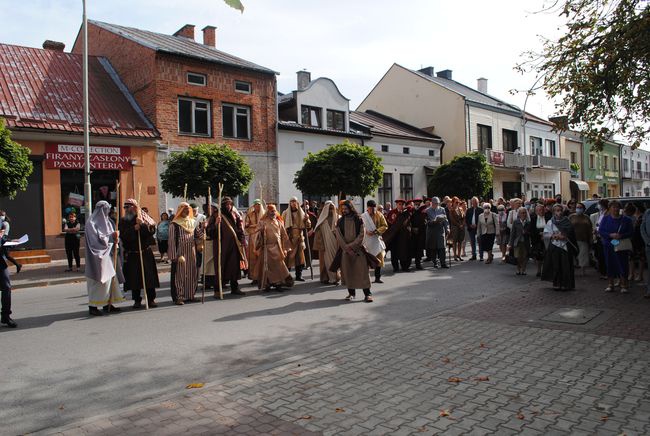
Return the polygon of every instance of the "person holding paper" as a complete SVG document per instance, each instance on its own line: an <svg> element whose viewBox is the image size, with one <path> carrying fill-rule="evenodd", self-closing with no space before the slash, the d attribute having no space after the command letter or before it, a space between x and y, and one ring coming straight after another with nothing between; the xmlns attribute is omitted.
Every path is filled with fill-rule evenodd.
<svg viewBox="0 0 650 436"><path fill-rule="evenodd" d="M377 206L375 200L368 200L366 212L361 215L362 220L365 228L365 233L363 241L363 245L369 253L376 257L379 262L379 266L375 267L374 271L375 277L375 283L384 283L381 279L381 269L384 265L385 250L386 246L381 236L388 228L387 222L383 214L375 209Z"/></svg>
<svg viewBox="0 0 650 436"><path fill-rule="evenodd" d="M17 324L11 318L11 284L8 267L6 256L4 254L4 245L7 240L4 228L0 228L0 253L0 292L1 296L0 323L6 325L10 328L16 328Z"/></svg>

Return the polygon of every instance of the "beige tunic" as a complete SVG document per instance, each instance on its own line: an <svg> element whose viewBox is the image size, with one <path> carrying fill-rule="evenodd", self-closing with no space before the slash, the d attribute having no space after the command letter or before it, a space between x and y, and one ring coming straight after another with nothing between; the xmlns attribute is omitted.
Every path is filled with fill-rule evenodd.
<svg viewBox="0 0 650 436"><path fill-rule="evenodd" d="M258 272L257 264L259 261L259 257L255 252L254 241L258 233L259 215L252 207L248 212L245 218L245 231L248 238L248 244L246 250L247 257L249 265L249 269L248 273L249 279L258 281L262 278L255 273Z"/></svg>
<svg viewBox="0 0 650 436"><path fill-rule="evenodd" d="M367 260L362 250L362 246L364 231L364 227L362 223L360 225L360 232L356 235L355 219L344 217L344 236L337 226L335 232L339 245L342 250L341 271L342 280L348 289L370 289L371 285ZM351 255L345 251L346 247L350 248L355 252Z"/></svg>
<svg viewBox="0 0 650 436"><path fill-rule="evenodd" d="M259 221L257 236L254 241L255 249L259 257L259 261L256 265L255 276L260 277L259 282L259 288L264 288L270 285L285 284L293 283L290 274L284 261L285 257L284 252L289 249L289 239L285 230L282 222L277 219L264 218Z"/></svg>
<svg viewBox="0 0 650 436"><path fill-rule="evenodd" d="M332 272L328 270L336 254L336 250L338 246L335 235L332 230L332 226L334 223L335 217L331 215L314 231L314 245L312 248L318 252L319 256L320 281L323 283L334 283L340 281L340 276L338 272ZM332 248L327 250L325 238L332 238Z"/></svg>
<svg viewBox="0 0 650 436"><path fill-rule="evenodd" d="M286 229L289 239L291 250L287 255L286 262L288 268L293 268L298 265L305 265L305 258L304 251L305 247L304 236L304 230L311 228L311 224L306 213L305 216L305 220L301 221L300 216L298 212L291 212L285 211L285 213L291 213L292 217L293 226L287 229Z"/></svg>

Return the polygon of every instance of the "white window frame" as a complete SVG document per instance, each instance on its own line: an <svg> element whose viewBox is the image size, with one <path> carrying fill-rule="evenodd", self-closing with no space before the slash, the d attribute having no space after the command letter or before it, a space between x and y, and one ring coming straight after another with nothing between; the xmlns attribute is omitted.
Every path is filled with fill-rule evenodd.
<svg viewBox="0 0 650 436"><path fill-rule="evenodd" d="M544 155L543 148L544 144L542 138L540 137L530 136L529 139L530 147L531 151L531 155L535 156L537 155L541 156Z"/></svg>
<svg viewBox="0 0 650 436"><path fill-rule="evenodd" d="M186 135L206 137L211 137L212 133L211 128L212 128L211 109L211 102L207 100L198 99L186 97L178 97L177 102L177 127L178 133L182 135ZM192 132L185 132L180 130L180 101L188 101L192 103L191 110L191 118ZM208 130L207 134L203 133L196 133L196 127L195 116L197 109L196 107L196 103L205 103L207 107L207 126ZM201 108L197 110L204 110Z"/></svg>
<svg viewBox="0 0 650 436"><path fill-rule="evenodd" d="M557 142L554 140L549 139L545 139L546 147L548 155L549 156L557 157ZM552 149L551 145L553 145Z"/></svg>
<svg viewBox="0 0 650 436"><path fill-rule="evenodd" d="M239 105L228 103L222 103L222 135L224 138L242 140L251 140L252 136L251 127L251 108L248 106ZM233 107L233 136L225 136L224 132L223 119L223 107ZM237 122L238 110L246 110L247 119L247 123L248 137L241 137L237 136Z"/></svg>
<svg viewBox="0 0 650 436"><path fill-rule="evenodd" d="M191 72L187 72L186 75L186 80L188 84L196 86L203 86L203 87L207 86L207 75L200 73ZM203 79L203 83L198 83L190 82L190 76L200 77Z"/></svg>
<svg viewBox="0 0 650 436"><path fill-rule="evenodd" d="M239 80L235 80L234 84L235 90L235 92L237 92L245 94L252 94L252 83L250 82ZM248 87L248 91L237 89L237 85L241 85L242 84L247 85Z"/></svg>

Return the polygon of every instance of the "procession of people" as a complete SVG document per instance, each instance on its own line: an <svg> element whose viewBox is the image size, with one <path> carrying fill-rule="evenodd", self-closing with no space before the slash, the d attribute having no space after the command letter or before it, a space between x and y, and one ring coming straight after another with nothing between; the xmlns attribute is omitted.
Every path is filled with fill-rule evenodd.
<svg viewBox="0 0 650 436"><path fill-rule="evenodd" d="M160 262L171 262L170 290L173 303L180 306L197 300L197 291L213 290L214 298L221 299L225 288L234 296L244 296L239 283L245 276L260 290L282 292L305 280L304 271L309 269L313 279L313 257L318 259L318 278L323 285L343 285L347 290L346 300L354 300L358 289L363 290L365 302L372 302L371 282L381 284L385 258L389 252L393 273L405 273L423 269L429 264L435 269L447 269L454 262L464 262L466 244L470 244L471 256L468 260L493 264L495 244L502 254L501 262L516 265L516 276L527 275L528 262L535 261L537 277L551 283L554 290L574 290L576 268L584 275L591 264L608 283L604 291L628 293L632 280L642 281L650 245L650 211L628 203L624 210L618 201L599 200L599 211L587 216L584 204L573 200L565 203L559 196L551 199L510 199L482 200L475 196L468 201L456 197L401 199L381 205L370 199L363 213L359 213L350 201L315 203L291 198L286 209L280 213L276 203L265 203L258 198L243 214L236 209L230 196L206 207L207 215L199 214L197 207L181 201L176 211L162 212L159 224L132 198L123 202L123 214L117 219L108 201L99 201L83 228L85 243L85 272L90 316L101 316L122 311L117 305L125 300L124 294L130 291L134 309L156 308L157 289L161 288L153 247L158 246ZM2 324L15 328L16 324L11 317L11 287L8 252L5 246L8 226L1 226L0 289L2 293ZM72 268L79 252L80 226L72 212L64 222L68 268ZM649 284L644 297L650 298Z"/></svg>

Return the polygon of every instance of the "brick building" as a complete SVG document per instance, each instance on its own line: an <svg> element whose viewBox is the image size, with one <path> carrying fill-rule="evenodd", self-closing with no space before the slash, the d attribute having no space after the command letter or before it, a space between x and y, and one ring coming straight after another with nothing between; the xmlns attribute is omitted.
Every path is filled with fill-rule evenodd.
<svg viewBox="0 0 650 436"><path fill-rule="evenodd" d="M161 134L162 139L158 148L158 173L163 169L164 161L169 154L199 143L226 143L245 157L254 171L254 179L248 194L238 197L238 206L246 206L249 198L262 196L266 199L277 199L276 94L276 72L216 49L216 28L207 25L203 30L203 44L194 40L194 26L188 24L172 35L168 35L90 20L88 27L89 53L109 59L134 97ZM178 201L160 191L159 208L174 207ZM82 37L78 34L72 52L81 53ZM265 192L259 193L261 181Z"/></svg>
<svg viewBox="0 0 650 436"><path fill-rule="evenodd" d="M25 233L29 234L30 242L21 247L37 251L39 259L24 259L46 261L49 256L56 258L65 257L63 246L62 221L73 208L83 225L85 218L82 206L84 198L82 84L82 56L63 52L64 44L46 40L42 49L4 44L0 44L0 118L5 119L15 141L28 148L34 168L26 191L19 193L14 200L0 199L0 209L6 210L13 219L11 230L13 236L17 237ZM116 182L120 181L122 198L133 195L137 181L142 183L141 203L151 210L158 209L158 172L149 170L156 165L158 133L124 85L108 60L101 57L89 56L89 101L92 202L106 200L117 207Z"/></svg>

